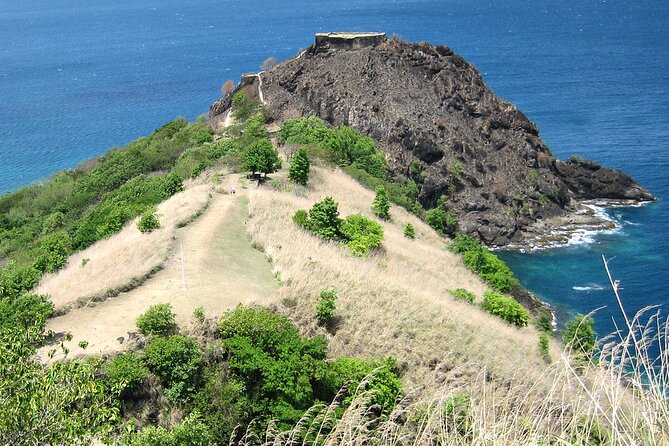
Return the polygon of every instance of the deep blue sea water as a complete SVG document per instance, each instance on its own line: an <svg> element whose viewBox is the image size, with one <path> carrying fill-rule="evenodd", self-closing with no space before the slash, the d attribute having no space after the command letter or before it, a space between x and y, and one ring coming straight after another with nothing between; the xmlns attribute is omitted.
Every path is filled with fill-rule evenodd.
<svg viewBox="0 0 669 446"><path fill-rule="evenodd" d="M630 312L651 304L669 306L664 280L669 251L667 228L669 188L669 4L657 1L531 0L488 1L472 0L416 1L372 1L354 0L290 1L161 0L98 2L79 0L0 0L0 193L28 184L149 132L177 116L198 117L218 96L222 82L254 70L268 57L287 58L312 43L314 32L337 30L375 30L398 34L406 40L423 40L447 45L476 65L493 91L519 106L540 127L542 137L560 159L577 154L629 172L661 199L648 207L610 210L610 215L623 225L619 232L597 236L591 244L528 254L501 254L526 286L557 307L561 321L573 313L608 306L597 314L597 330L603 334L612 330L613 301L600 256L615 257L610 267L623 286L622 296Z"/></svg>

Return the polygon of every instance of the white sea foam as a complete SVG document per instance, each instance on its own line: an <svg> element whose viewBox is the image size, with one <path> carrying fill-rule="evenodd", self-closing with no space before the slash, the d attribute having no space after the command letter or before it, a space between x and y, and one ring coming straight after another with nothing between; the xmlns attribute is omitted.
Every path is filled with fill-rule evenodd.
<svg viewBox="0 0 669 446"><path fill-rule="evenodd" d="M572 289L576 291L594 291L603 290L606 288L605 287L599 284L588 284L584 286L573 286Z"/></svg>

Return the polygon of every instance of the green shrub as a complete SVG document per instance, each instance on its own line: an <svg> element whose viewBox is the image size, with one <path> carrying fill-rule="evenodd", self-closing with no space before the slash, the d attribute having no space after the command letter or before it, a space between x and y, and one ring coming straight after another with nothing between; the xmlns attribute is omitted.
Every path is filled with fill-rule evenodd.
<svg viewBox="0 0 669 446"><path fill-rule="evenodd" d="M30 327L42 327L46 323L47 319L53 315L54 309L53 305L47 296L31 294L25 294L16 298L0 298L0 330L23 329Z"/></svg>
<svg viewBox="0 0 669 446"><path fill-rule="evenodd" d="M57 211L48 215L44 220L42 227L42 234L49 234L56 231L62 227L65 223L65 216L61 211Z"/></svg>
<svg viewBox="0 0 669 446"><path fill-rule="evenodd" d="M474 251L480 248L481 244L476 238L462 234L457 234L449 246L449 250L455 253L459 253L461 254L470 251Z"/></svg>
<svg viewBox="0 0 669 446"><path fill-rule="evenodd" d="M292 218L293 222L297 224L297 225L306 229L309 229L309 215L307 211L303 210L299 210L297 211L296 211Z"/></svg>
<svg viewBox="0 0 669 446"><path fill-rule="evenodd" d="M244 122L254 115L261 106L260 101L248 97L243 91L239 91L233 96L232 101L233 116L237 121Z"/></svg>
<svg viewBox="0 0 669 446"><path fill-rule="evenodd" d="M146 361L151 371L157 375L166 389L166 395L173 401L180 402L187 401L199 387L201 382L201 353L200 348L196 341L183 335L174 335L170 337L156 337L147 346L144 351Z"/></svg>
<svg viewBox="0 0 669 446"><path fill-rule="evenodd" d="M22 294L33 288L38 283L41 276L41 272L31 265L20 265L9 261L0 271L0 298L8 298L13 299L17 298Z"/></svg>
<svg viewBox="0 0 669 446"><path fill-rule="evenodd" d="M475 298L475 294L463 288L459 288L457 289L449 290L449 293L453 296L455 300L457 300L469 303L474 303Z"/></svg>
<svg viewBox="0 0 669 446"><path fill-rule="evenodd" d="M404 236L409 239L414 240L415 238L415 230L412 224L408 222L405 226L404 231Z"/></svg>
<svg viewBox="0 0 669 446"><path fill-rule="evenodd" d="M594 320L590 317L582 314L578 314L567 322L565 328L562 332L562 338L565 345L578 355L585 359L591 358L595 350L596 338L596 333L594 329Z"/></svg>
<svg viewBox="0 0 669 446"><path fill-rule="evenodd" d="M383 186L376 187L376 195L373 201L372 208L373 213L383 220L390 220L390 212L389 214L390 207L386 190Z"/></svg>
<svg viewBox="0 0 669 446"><path fill-rule="evenodd" d="M39 243L37 247L37 255L33 266L40 271L51 273L57 271L65 265L68 257L72 251L71 246L71 241L69 236L66 232L62 231L44 237Z"/></svg>
<svg viewBox="0 0 669 446"><path fill-rule="evenodd" d="M182 190L181 178L174 174L147 177L141 176L134 178L116 190L107 194L103 200L88 211L74 227L73 244L74 249L84 249L96 241L107 237L120 230L127 221L141 214L147 207L156 205L178 192Z"/></svg>
<svg viewBox="0 0 669 446"><path fill-rule="evenodd" d="M113 389L115 389L122 395L130 393L138 388L149 377L149 370L144 364L141 356L136 353L126 353L115 357L111 360L106 369L108 380Z"/></svg>
<svg viewBox="0 0 669 446"><path fill-rule="evenodd" d="M296 326L285 317L271 312L267 309L260 307L239 307L224 315L219 325L220 333L229 356L228 367L244 386L243 397L236 406L245 422L258 417L265 418L269 416L277 420L282 428L288 427L299 419L305 411L315 402L314 387L325 365L325 355L327 344L323 338L302 338Z"/></svg>
<svg viewBox="0 0 669 446"><path fill-rule="evenodd" d="M333 320L336 307L336 303L337 295L336 291L332 290L324 290L321 291L316 309L316 315L317 319L320 324L325 325L329 323Z"/></svg>
<svg viewBox="0 0 669 446"><path fill-rule="evenodd" d="M426 216L426 222L434 229L447 235L455 235L458 229L458 225L457 216L451 208L447 211L440 208L435 208L427 211Z"/></svg>
<svg viewBox="0 0 669 446"><path fill-rule="evenodd" d="M551 312L542 312L535 321L535 325L538 330L547 333L553 333L553 318Z"/></svg>
<svg viewBox="0 0 669 446"><path fill-rule="evenodd" d="M140 333L147 335L166 336L176 331L177 327L176 320L170 304L166 303L151 305L148 310L138 317L136 324Z"/></svg>
<svg viewBox="0 0 669 446"><path fill-rule="evenodd" d="M550 364L552 361L550 354L549 347L549 336L545 333L539 333L539 341L538 345L539 351L543 358L546 363Z"/></svg>
<svg viewBox="0 0 669 446"><path fill-rule="evenodd" d="M282 144L320 144L325 140L330 130L322 119L315 116L308 116L284 121L278 134L278 141Z"/></svg>
<svg viewBox="0 0 669 446"><path fill-rule="evenodd" d="M371 250L380 246L383 240L383 229L381 225L375 221L367 218L360 214L354 214L346 217L341 224L341 231L342 237L346 240L346 244L354 255L362 257L366 256Z"/></svg>
<svg viewBox="0 0 669 446"><path fill-rule="evenodd" d="M141 216L137 224L139 230L143 233L149 233L156 229L158 229L161 227L160 222L156 214L156 207L152 207L144 211Z"/></svg>
<svg viewBox="0 0 669 446"><path fill-rule="evenodd" d="M191 414L180 424L176 426L170 431L162 427L150 426L137 433L129 435L125 438L123 444L129 446L210 446L218 444L207 426L198 414Z"/></svg>
<svg viewBox="0 0 669 446"><path fill-rule="evenodd" d="M471 412L471 402L468 395L461 393L453 393L443 404L443 419L444 427L447 432L456 432L462 436L466 436L472 434L473 424L473 420Z"/></svg>
<svg viewBox="0 0 669 446"><path fill-rule="evenodd" d="M509 296L496 292L485 292L481 307L487 312L497 316L509 323L518 327L526 326L529 320L529 314L516 300Z"/></svg>
<svg viewBox="0 0 669 446"><path fill-rule="evenodd" d="M387 163L383 152L377 149L375 142L369 137L354 129L344 126L333 128L327 127L323 121L316 117L306 117L284 121L279 132L279 142L283 144L287 143L296 144L316 144L325 149L328 155L328 160L343 166L352 166L362 170L377 178L385 178Z"/></svg>
<svg viewBox="0 0 669 446"><path fill-rule="evenodd" d="M294 182L301 185L306 186L308 182L310 165L310 161L305 149L300 147L292 157L289 169L289 179Z"/></svg>
<svg viewBox="0 0 669 446"><path fill-rule="evenodd" d="M388 413L392 410L401 391L401 383L394 372L395 362L393 358L377 361L367 361L355 358L343 357L331 362L329 367L324 373L323 385L329 394L337 393L342 387L347 386L348 391L343 401L346 406L354 399L357 391L372 393L371 403L377 407L377 411ZM365 384L361 386L363 379Z"/></svg>
<svg viewBox="0 0 669 446"><path fill-rule="evenodd" d="M463 253L463 262L496 290L503 293L511 292L518 289L520 285L514 274L502 260L481 245L474 250Z"/></svg>

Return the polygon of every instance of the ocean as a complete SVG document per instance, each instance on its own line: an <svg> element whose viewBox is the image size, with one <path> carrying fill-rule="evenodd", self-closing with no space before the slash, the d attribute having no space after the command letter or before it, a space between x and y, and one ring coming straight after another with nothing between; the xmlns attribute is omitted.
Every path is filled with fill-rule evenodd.
<svg viewBox="0 0 669 446"><path fill-rule="evenodd" d="M220 86L228 79L238 80L241 73L257 71L266 57L288 58L312 43L314 33L333 30L384 31L410 41L425 41L447 45L478 67L491 89L523 110L539 126L540 134L559 159L579 155L628 172L660 199L644 207L604 210L621 228L606 234L589 234L570 246L532 253L501 253L523 284L553 306L562 322L573 314L597 309L595 326L601 335L614 329L612 319L618 314L600 256L610 257L612 273L622 283L622 298L629 313L648 305L661 305L666 316L669 301L663 285L669 249L667 197L669 190L669 3L645 0L635 2L580 0L513 0L506 2L471 0L418 1L304 0L289 1L161 0L99 2L34 0L23 2L0 0L0 157L0 194L45 178L55 172L146 134L177 116L195 119L220 95Z"/></svg>

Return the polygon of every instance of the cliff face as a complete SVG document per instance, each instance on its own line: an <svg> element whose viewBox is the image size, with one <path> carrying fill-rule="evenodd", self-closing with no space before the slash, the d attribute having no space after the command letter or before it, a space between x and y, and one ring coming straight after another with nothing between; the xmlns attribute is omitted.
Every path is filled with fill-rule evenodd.
<svg viewBox="0 0 669 446"><path fill-rule="evenodd" d="M523 240L524 229L539 220L565 215L577 209L579 199L594 198L653 200L653 196L623 173L601 167L591 162L572 160L564 163L556 160L538 135L538 128L516 107L493 94L475 68L447 47L387 40L376 45L355 49L339 49L324 45L313 46L297 57L261 73L263 97L274 121L306 115L316 115L334 125L346 125L356 128L377 140L395 174L408 176L410 164L415 161L422 167L424 179L419 199L426 208L434 207L440 196L445 195L447 206L457 211L461 231L478 236L487 244L500 246ZM225 98L212 105L209 116L215 120L223 116L229 107L229 98ZM244 77L240 86L249 94L257 94L260 78Z"/></svg>

